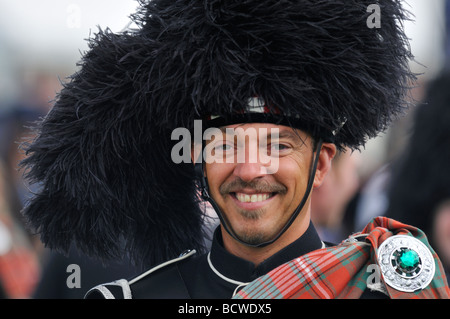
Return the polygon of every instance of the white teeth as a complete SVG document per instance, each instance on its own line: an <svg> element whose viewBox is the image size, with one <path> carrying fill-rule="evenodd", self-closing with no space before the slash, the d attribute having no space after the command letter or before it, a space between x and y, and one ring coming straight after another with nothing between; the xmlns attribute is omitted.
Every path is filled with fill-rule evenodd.
<svg viewBox="0 0 450 319"><path fill-rule="evenodd" d="M252 195L240 193L236 193L236 198L241 202L246 202L244 203L251 202L259 202L267 200L270 196L270 194L252 194Z"/></svg>

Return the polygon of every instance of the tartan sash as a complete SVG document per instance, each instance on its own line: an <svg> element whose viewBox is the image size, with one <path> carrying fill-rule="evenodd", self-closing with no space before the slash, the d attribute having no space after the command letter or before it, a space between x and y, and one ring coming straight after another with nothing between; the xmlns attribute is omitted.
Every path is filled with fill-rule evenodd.
<svg viewBox="0 0 450 319"><path fill-rule="evenodd" d="M425 234L419 229L385 217L376 217L362 231L351 236L337 246L323 248L304 255L280 266L267 274L256 279L237 293L233 298L240 299L335 299L359 299L366 288L380 290L387 294L393 299L449 299L450 291L441 261L429 244ZM420 240L430 249L435 261L435 274L430 284L423 289L413 292L405 292L399 291L385 284L381 275L379 282L373 282L374 276L374 270L378 264L377 255L377 248L389 237L396 235L410 235ZM357 237L365 237L364 241L357 241Z"/></svg>

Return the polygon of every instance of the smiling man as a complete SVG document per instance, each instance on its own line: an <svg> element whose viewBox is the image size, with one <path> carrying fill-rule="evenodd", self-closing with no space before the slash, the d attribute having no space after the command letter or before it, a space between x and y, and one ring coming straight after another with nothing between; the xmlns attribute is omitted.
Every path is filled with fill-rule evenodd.
<svg viewBox="0 0 450 319"><path fill-rule="evenodd" d="M319 187L331 164L331 161L336 151L336 145L329 143L316 143L309 134L294 128L272 124L253 123L231 125L223 128L223 138L207 142L207 147L220 150L221 156L233 159L226 161L213 161L205 166L205 174L208 180L210 196L216 211L222 212L222 236L224 247L235 255L251 261L257 265L282 248L292 243L308 229L310 222L310 209L309 198L311 187ZM276 159L276 166L270 161L260 160L266 156ZM244 134L248 131L259 133L253 134ZM241 133L232 133L237 130Z"/></svg>
<svg viewBox="0 0 450 319"><path fill-rule="evenodd" d="M86 298L425 298L448 297L448 289L439 259L429 246L423 233L413 227L383 218L375 219L363 230L342 243L323 243L311 222L311 193L323 183L337 150L358 148L388 126L393 118L405 110L407 88L413 78L408 66L411 55L401 23L407 16L398 0L377 1L381 17L381 27L371 28L368 24L371 1L316 0L229 0L154 0L140 2L141 8L133 17L139 28L116 34L100 31L92 41L79 70L62 91L55 105L40 126L38 136L28 148L28 158L24 161L30 179L41 183L42 187L25 210L25 214L49 247L67 250L73 243L88 254L107 260L127 256L147 269L139 276L93 287ZM171 137L187 131L204 138L182 145L194 144L191 164L173 158L175 144ZM215 229L210 247L205 247L205 209L212 207L221 221ZM196 121L202 121L201 132L197 132ZM195 153L199 145L202 157Z"/></svg>

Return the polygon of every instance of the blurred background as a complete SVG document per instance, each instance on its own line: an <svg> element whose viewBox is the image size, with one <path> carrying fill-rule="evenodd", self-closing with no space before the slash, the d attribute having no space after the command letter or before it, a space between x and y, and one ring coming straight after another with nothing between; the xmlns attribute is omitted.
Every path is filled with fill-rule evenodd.
<svg viewBox="0 0 450 319"><path fill-rule="evenodd" d="M69 256L61 256L42 247L38 238L28 231L20 211L30 191L16 165L23 155L18 148L22 140L31 136L30 127L51 108L52 101L67 77L77 71L77 63L87 48L87 40L100 28L118 32L130 26L130 14L134 13L138 5L136 0L109 1L105 0L26 0L18 1L0 0L0 298L81 298L85 292L95 284L124 277L137 271L128 265L110 266L106 269L76 252ZM390 129L368 143L365 149L358 152L346 152L336 159L334 167L336 171L330 174L329 183L313 200L313 219L324 240L338 242L354 231L360 230L373 216L388 215L389 199L389 187L392 177L392 166L406 151L414 126L414 113L424 99L431 83L448 69L450 54L449 28L450 12L450 0L410 0L403 2L415 17L413 22L406 22L405 26L416 61L411 63L411 67L419 76L417 86L412 92L415 103L407 115L393 124ZM446 266L450 261L450 231L450 217L438 224L448 225L439 231L444 234L436 246ZM70 274L66 271L69 264L79 264L81 269L81 288L68 288L66 280ZM433 220L435 207L432 206L428 218ZM437 203L441 209L449 195ZM450 143L445 144L445 138L442 146L450 149ZM430 228L428 236L433 236L434 229ZM450 173L446 179L450 185Z"/></svg>

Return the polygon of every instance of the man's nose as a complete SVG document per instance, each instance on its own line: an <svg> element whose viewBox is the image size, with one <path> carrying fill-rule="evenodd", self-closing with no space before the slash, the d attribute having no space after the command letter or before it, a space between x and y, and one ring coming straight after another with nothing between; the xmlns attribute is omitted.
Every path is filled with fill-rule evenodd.
<svg viewBox="0 0 450 319"><path fill-rule="evenodd" d="M248 182L254 179L267 175L267 168L265 164L261 160L260 154L258 149L253 148L246 148L245 153L245 158L241 156L238 156L237 161L233 174L240 178L244 181Z"/></svg>
<svg viewBox="0 0 450 319"><path fill-rule="evenodd" d="M267 175L265 166L260 164L261 163L252 163L247 162L243 163L238 163L235 168L233 174L241 179L246 182L249 182L257 178L263 177Z"/></svg>

